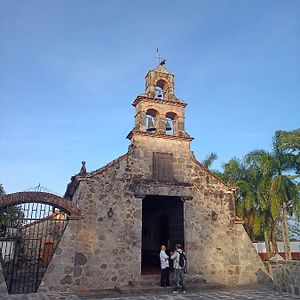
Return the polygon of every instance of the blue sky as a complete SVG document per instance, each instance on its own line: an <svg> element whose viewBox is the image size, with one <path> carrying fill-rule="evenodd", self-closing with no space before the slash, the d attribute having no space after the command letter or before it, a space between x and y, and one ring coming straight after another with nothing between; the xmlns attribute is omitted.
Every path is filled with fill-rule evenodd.
<svg viewBox="0 0 300 300"><path fill-rule="evenodd" d="M25 1L1 0L0 8L0 181L8 193L25 190L39 184L63 195L70 177L79 171L82 160L86 160L88 171L97 169L127 151L129 142L125 137L133 126L134 109L131 104L137 95L144 91L144 77L148 70L155 67L156 48L160 48L161 56L167 59L167 67L175 76L175 91L177 96L188 103L186 110L186 129L195 139L190 146L200 161L212 151L218 153L219 160L212 167L217 168L234 156L240 158L248 152L255 149L270 150L274 130L290 130L299 128L300 94L300 1L283 0L231 1L222 0L192 1L143 1L115 0L107 1L85 0L29 0Z"/></svg>

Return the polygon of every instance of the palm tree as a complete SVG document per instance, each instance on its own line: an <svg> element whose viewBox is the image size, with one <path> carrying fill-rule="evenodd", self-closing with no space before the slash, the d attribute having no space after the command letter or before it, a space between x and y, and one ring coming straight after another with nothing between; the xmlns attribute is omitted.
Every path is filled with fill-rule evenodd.
<svg viewBox="0 0 300 300"><path fill-rule="evenodd" d="M207 156L206 156L204 160L202 162L204 166L208 169L210 169L212 164L217 158L217 154L213 152L212 152Z"/></svg>
<svg viewBox="0 0 300 300"><path fill-rule="evenodd" d="M235 158L223 165L224 170L223 173L214 171L224 182L233 181L238 188L235 196L236 200L236 212L238 216L242 217L245 222L245 228L248 233L252 241L255 238L264 238L269 256L272 256L278 252L276 237L276 229L279 223L282 228L282 233L285 246L286 259L290 259L291 255L289 247L288 215L293 216L300 220L300 204L299 185L292 175L291 171L299 171L299 153L294 154L298 149L287 150L287 148L282 146L283 142L278 138L283 135L275 134L272 153L262 150L256 150L249 153L245 156L242 162ZM217 157L215 153L211 153L203 162L206 167L210 168L211 164ZM297 130L296 134L300 134Z"/></svg>
<svg viewBox="0 0 300 300"><path fill-rule="evenodd" d="M299 221L300 215L300 200L299 187L293 176L290 173L295 166L295 156L291 153L287 153L280 148L280 143L278 140L278 135L275 134L273 141L273 175L270 187L270 196L272 213L275 218L281 218L283 240L285 247L285 255L286 259L291 259L290 243L289 238L288 219L288 215L292 216L294 215Z"/></svg>
<svg viewBox="0 0 300 300"><path fill-rule="evenodd" d="M278 148L281 150L292 152L297 152L299 156L300 150L300 128L292 131L285 131L279 130L275 132L275 137Z"/></svg>
<svg viewBox="0 0 300 300"><path fill-rule="evenodd" d="M272 152L262 151L254 151L246 156L246 161L253 166L261 169L261 174L260 183L258 187L259 200L261 208L263 208L265 214L270 214L270 218L268 218L268 223L266 228L271 227L270 233L273 246L275 247L274 238L274 231L277 223L281 223L282 229L282 234L285 247L285 251L286 259L291 259L291 255L289 243L288 218L288 214L293 215L298 219L300 218L300 203L299 188L293 177L287 172L291 171L294 165L295 158L293 154L289 153L285 153L279 149L275 135Z"/></svg>
<svg viewBox="0 0 300 300"><path fill-rule="evenodd" d="M299 221L300 214L300 203L299 190L296 183L292 179L290 176L278 174L273 179L271 185L270 191L271 203L273 204L272 211L273 215L280 217L280 212L281 210L282 226L282 234L284 242L285 248L285 253L286 259L291 259L291 255L289 238L288 219L288 215L293 216L294 214Z"/></svg>
<svg viewBox="0 0 300 300"><path fill-rule="evenodd" d="M261 235L261 224L260 226L261 218L259 212L259 208L257 194L257 181L256 170L248 168L239 159L233 158L228 163L224 164L224 172L221 178L225 181L229 181L232 180L237 187L237 191L235 195L236 201L236 212L239 217L243 218L245 228L251 240L255 239Z"/></svg>
<svg viewBox="0 0 300 300"><path fill-rule="evenodd" d="M263 234L268 255L270 257L278 253L278 250L276 238L276 228L277 222L272 213L271 207L270 196L270 186L272 178L272 158L271 154L266 151L262 150L256 150L247 154L244 158L244 162L248 170L253 174L252 179L254 183L254 187L256 195L257 207L257 219L256 226L258 226L257 231L259 231Z"/></svg>

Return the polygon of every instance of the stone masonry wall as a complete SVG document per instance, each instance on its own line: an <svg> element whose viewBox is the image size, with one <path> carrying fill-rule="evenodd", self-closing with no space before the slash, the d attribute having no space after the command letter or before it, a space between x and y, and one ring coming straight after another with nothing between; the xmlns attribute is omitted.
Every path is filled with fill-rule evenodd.
<svg viewBox="0 0 300 300"><path fill-rule="evenodd" d="M83 178L75 195L73 201L79 205L83 219L75 221L77 225L77 228L74 240L74 260L72 270L67 280L61 277L56 280L54 285L51 283L53 278L43 281L43 287L47 289L52 285L59 289L66 289L78 290L112 288L126 284L140 275L141 221L141 199L136 199L131 192L126 191L126 173L125 169L129 166L125 158L101 173L94 172L90 177ZM107 212L111 207L113 211L113 217L108 219ZM53 257L53 265L56 258L57 257ZM52 272L54 277L56 272ZM58 264L62 263L58 260Z"/></svg>
<svg viewBox="0 0 300 300"><path fill-rule="evenodd" d="M135 139L132 153L135 170L135 174L140 174L139 179L151 180L152 172L152 158L153 152L164 152L173 154L174 177L177 182L192 184L191 199L185 202L185 247L189 262L188 266L188 274L200 276L208 282L217 282L228 285L251 283L257 283L258 279L257 272L261 271L266 275L266 271L263 264L252 245L242 225L234 224L235 213L233 212L234 208L232 204L232 191L224 184L196 161L191 154L189 147L189 142L177 141L161 139L156 139L155 143L151 143L147 142L147 137L137 136ZM212 217L213 212L218 214L217 220L213 222ZM182 188L181 193L185 194Z"/></svg>
<svg viewBox="0 0 300 300"><path fill-rule="evenodd" d="M188 272L202 275L207 282L217 282L227 285L258 283L257 271L261 270L265 275L267 273L261 260L252 245L242 225L234 223L234 214L232 211L232 191L196 162L194 162L191 169L188 173L195 189L193 193L193 200L186 203L186 243L187 251L191 252L190 263L194 268ZM212 220L212 211L218 214L217 220Z"/></svg>
<svg viewBox="0 0 300 300"><path fill-rule="evenodd" d="M157 138L154 143L152 137L142 136L135 136L133 143L130 150L131 154L132 154L130 158L132 163L132 178L139 181L142 180L152 180L153 163L153 152L169 153L173 155L173 159L174 177L176 181L181 183L190 181L189 180L187 171L189 171L187 167L190 163L190 155L189 142L180 141L176 140L162 139Z"/></svg>
<svg viewBox="0 0 300 300"><path fill-rule="evenodd" d="M251 283L264 283L269 284L271 283L271 279L265 268L263 261L260 258L254 246L244 228L242 224L235 224L236 232L236 238L237 250L234 252L236 253L231 259L232 262L239 271L239 279L238 283L243 285Z"/></svg>
<svg viewBox="0 0 300 300"><path fill-rule="evenodd" d="M300 261L278 261L276 262L270 262L271 271L272 271L274 285L276 290L284 292L288 292L293 294L300 295Z"/></svg>
<svg viewBox="0 0 300 300"><path fill-rule="evenodd" d="M54 292L61 291L63 292L73 290L71 287L74 283L77 277L80 273L80 265L78 262L79 255L81 264L83 260L81 253L75 253L75 240L77 235L78 221L76 220L70 220L58 245L51 261L44 276L41 284L37 292Z"/></svg>
<svg viewBox="0 0 300 300"><path fill-rule="evenodd" d="M185 200L184 206L185 246L188 262L188 275L204 279L208 282L216 282L228 285L257 282L256 272L262 267L258 261L258 255L249 248L249 243L241 248L240 243L244 243L244 229L234 224L234 215L232 211L232 192L229 187L224 184L194 159L189 148L189 142L157 138L154 142L147 137L135 135L133 143L129 148L128 154L104 167L79 178L80 183L72 201L79 206L83 218L69 224L58 247L60 249L55 255L48 269L40 289L46 290L82 290L120 287L141 280L142 199L147 195L176 196ZM152 170L153 152L173 153L174 182L152 182ZM107 212L111 207L114 215L109 219ZM217 221L212 219L212 212L218 214ZM253 268L247 268L251 263Z"/></svg>

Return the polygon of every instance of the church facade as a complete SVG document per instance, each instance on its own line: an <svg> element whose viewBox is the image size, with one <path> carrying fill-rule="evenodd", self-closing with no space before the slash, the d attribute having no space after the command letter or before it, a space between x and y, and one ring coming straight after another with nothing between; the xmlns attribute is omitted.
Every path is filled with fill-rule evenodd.
<svg viewBox="0 0 300 300"><path fill-rule="evenodd" d="M234 187L223 182L197 161L190 149L191 136L186 132L184 115L186 104L176 97L174 90L174 75L170 73L164 65L160 65L147 73L145 92L137 97L133 103L135 109L134 120L134 127L127 137L130 142L128 152L100 169L87 173L84 164L79 174L73 176L64 196L78 206L81 212L81 219L70 220L41 284L39 291L75 291L139 285L147 275L159 272L158 257L160 245L165 244L168 250L174 249L176 243L182 244L187 256L187 278L203 280L208 283L219 283L225 285L252 284L258 282L261 274L266 272L263 265L241 223L235 218Z"/></svg>

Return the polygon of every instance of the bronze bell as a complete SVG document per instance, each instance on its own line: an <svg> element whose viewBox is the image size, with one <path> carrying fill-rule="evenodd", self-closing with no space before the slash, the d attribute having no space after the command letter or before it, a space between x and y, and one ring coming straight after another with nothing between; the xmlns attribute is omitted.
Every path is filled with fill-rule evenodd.
<svg viewBox="0 0 300 300"><path fill-rule="evenodd" d="M168 131L172 130L172 128L169 120L166 120L166 131Z"/></svg>
<svg viewBox="0 0 300 300"><path fill-rule="evenodd" d="M155 126L154 125L153 121L150 117L148 120L148 124L147 131L151 132L156 130Z"/></svg>
<svg viewBox="0 0 300 300"><path fill-rule="evenodd" d="M162 92L158 92L157 97L158 98L163 98L163 96Z"/></svg>

